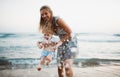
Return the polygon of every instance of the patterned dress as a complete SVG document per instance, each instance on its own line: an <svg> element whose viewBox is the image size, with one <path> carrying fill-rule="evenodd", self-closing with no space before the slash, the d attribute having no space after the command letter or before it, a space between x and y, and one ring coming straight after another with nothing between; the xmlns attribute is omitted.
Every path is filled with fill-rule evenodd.
<svg viewBox="0 0 120 77"><path fill-rule="evenodd" d="M69 46L70 42L69 44L70 41L64 41L66 42L62 42L64 43L58 47L57 58L57 62L61 64L63 64L63 62L67 59L71 59L72 57L72 53L70 49L70 44ZM60 39L65 36L66 33L60 26L59 31L58 29L55 33L55 35L59 36ZM59 27L59 24L58 26L56 22L57 20L59 17L55 17L55 23L56 23L55 26L58 27Z"/></svg>

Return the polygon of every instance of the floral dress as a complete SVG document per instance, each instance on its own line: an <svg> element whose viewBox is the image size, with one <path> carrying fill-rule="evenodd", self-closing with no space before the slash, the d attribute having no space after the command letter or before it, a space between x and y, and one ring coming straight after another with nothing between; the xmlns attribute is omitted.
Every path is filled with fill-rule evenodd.
<svg viewBox="0 0 120 77"><path fill-rule="evenodd" d="M72 53L70 49L70 44L69 46L70 42L69 44L70 41L64 41L66 42L62 42L64 43L58 47L57 58L57 62L61 64L63 64L63 62L67 59L71 59L72 57ZM55 26L60 28L59 29L59 31L58 29L55 33L55 35L59 36L60 39L64 37L66 35L64 34L68 34L60 27L59 26L56 22L59 17L55 17Z"/></svg>

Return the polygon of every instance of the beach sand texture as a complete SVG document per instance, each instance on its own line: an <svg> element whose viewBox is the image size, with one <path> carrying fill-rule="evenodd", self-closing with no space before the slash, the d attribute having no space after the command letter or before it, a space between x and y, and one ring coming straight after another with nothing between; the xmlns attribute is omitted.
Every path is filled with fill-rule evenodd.
<svg viewBox="0 0 120 77"><path fill-rule="evenodd" d="M80 67L73 67L74 75L74 77L120 77L120 66L112 65L108 66L104 66L90 67L84 67L86 68ZM58 77L57 70L57 68L55 67L51 68L44 68L40 71L36 71L38 70L36 68L22 69L10 69L0 70L0 77Z"/></svg>

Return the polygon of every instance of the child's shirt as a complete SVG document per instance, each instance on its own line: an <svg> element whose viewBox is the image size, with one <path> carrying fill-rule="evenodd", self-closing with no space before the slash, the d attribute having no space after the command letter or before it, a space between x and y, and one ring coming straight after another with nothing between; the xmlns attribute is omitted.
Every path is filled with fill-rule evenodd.
<svg viewBox="0 0 120 77"><path fill-rule="evenodd" d="M46 51L55 51L55 45L58 43L56 42L51 41L53 40L48 40L44 39L45 40L41 41L42 48Z"/></svg>

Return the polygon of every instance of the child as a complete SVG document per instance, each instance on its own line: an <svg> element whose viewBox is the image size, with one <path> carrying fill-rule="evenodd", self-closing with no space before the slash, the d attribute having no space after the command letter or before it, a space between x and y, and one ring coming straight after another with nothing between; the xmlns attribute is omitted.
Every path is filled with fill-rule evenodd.
<svg viewBox="0 0 120 77"><path fill-rule="evenodd" d="M44 34L44 40L42 42L38 42L37 44L40 49L43 48L42 52L41 53L41 58L40 63L37 69L38 69L39 72L42 68L41 65L43 65L45 62L47 66L50 62L51 62L53 57L54 57L55 53L55 45L58 43L51 41L52 35L53 34L45 33Z"/></svg>

